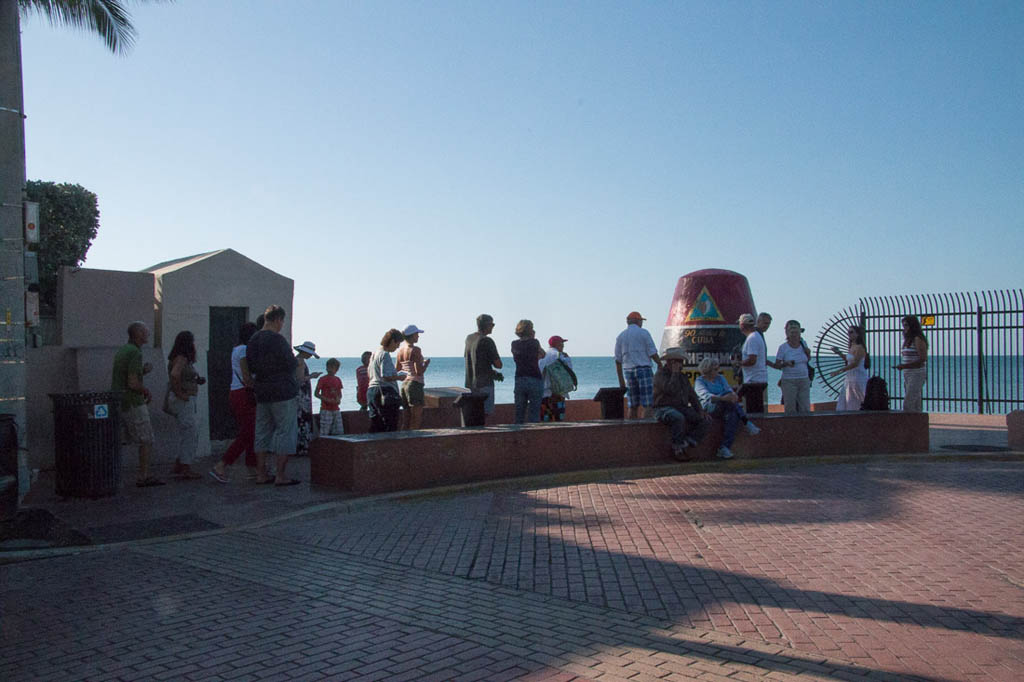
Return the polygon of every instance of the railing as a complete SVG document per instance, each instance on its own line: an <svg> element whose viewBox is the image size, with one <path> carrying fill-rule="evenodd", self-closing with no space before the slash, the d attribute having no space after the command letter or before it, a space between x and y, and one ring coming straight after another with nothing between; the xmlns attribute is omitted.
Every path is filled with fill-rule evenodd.
<svg viewBox="0 0 1024 682"><path fill-rule="evenodd" d="M928 377L924 392L924 410L938 412L970 412L998 414L1024 408L1024 289L861 298L858 303L833 315L819 332L815 345L814 363L825 386L835 395L843 388L843 376L833 378L828 375L844 363L830 350L835 345L845 351L847 347L847 328L856 323L866 329L866 344L871 360L870 374L885 378L895 409L902 407L903 387L900 371L893 367L898 364L902 342L902 318L907 315L917 315L929 345L927 365Z"/></svg>

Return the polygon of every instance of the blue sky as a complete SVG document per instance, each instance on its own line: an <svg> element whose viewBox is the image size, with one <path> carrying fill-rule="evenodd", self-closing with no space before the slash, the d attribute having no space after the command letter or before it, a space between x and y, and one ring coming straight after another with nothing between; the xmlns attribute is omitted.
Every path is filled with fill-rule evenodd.
<svg viewBox="0 0 1024 682"><path fill-rule="evenodd" d="M139 41L128 57L113 57L95 37L51 27L34 15L22 23L28 177L78 183L99 194L101 227L85 267L137 270L174 257L230 247L295 280L293 334L339 356L371 349L388 328L414 322L427 330L421 341L428 355L457 355L479 312L494 314L499 350L506 353L516 320L530 317L542 337L563 334L573 355L608 355L629 311L641 310L658 341L678 276L703 268L729 268L748 276L756 305L777 319L800 318L812 339L829 315L867 295L1021 287L1024 217L1024 3L764 2L355 2L182 0L132 8ZM783 341L777 326L768 341Z"/></svg>

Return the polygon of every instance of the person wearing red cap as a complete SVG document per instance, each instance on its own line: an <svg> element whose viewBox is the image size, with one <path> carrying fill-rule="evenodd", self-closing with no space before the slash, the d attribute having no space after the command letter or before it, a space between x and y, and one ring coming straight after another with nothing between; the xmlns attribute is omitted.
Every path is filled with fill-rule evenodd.
<svg viewBox="0 0 1024 682"><path fill-rule="evenodd" d="M553 391L552 384L561 385L557 375L562 373L568 375L572 383L576 383L571 356L564 352L564 345L568 339L555 335L548 339L548 349L545 355L539 362L539 366L544 377L544 392L541 404L541 421L563 421L565 411L565 393L557 393ZM565 370L553 365L560 362ZM552 380L552 375L556 375L554 382Z"/></svg>
<svg viewBox="0 0 1024 682"><path fill-rule="evenodd" d="M653 401L653 372L651 366L651 360L660 368L661 362L657 352L657 348L649 332L641 327L645 318L638 312L634 311L627 315L627 328L619 334L616 340L614 354L620 387L626 388L629 408L629 419L637 419L640 415L640 408L644 407L642 417L646 418Z"/></svg>

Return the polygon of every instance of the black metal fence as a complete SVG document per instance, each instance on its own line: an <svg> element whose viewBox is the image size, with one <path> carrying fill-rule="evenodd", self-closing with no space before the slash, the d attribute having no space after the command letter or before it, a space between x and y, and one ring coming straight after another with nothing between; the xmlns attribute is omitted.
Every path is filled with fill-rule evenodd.
<svg viewBox="0 0 1024 682"><path fill-rule="evenodd" d="M847 328L856 323L866 329L866 343L871 363L869 374L880 376L886 380L894 409L902 408L903 386L900 371L893 368L899 361L902 338L901 319L908 314L918 316L929 345L927 365L928 377L924 392L924 410L936 412L971 412L996 414L1024 408L1024 289L994 291L861 298L858 303L833 315L819 332L815 345L814 363L823 382L835 396L843 386L843 376L833 378L828 375L844 363L831 349L835 346L847 349Z"/></svg>

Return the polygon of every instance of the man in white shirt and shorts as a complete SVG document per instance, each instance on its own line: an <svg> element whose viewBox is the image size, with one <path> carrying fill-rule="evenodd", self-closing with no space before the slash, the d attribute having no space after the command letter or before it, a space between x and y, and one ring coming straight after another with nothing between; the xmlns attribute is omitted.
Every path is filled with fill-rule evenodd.
<svg viewBox="0 0 1024 682"><path fill-rule="evenodd" d="M644 319L639 312L633 311L626 318L627 328L617 336L614 355L620 387L626 388L629 410L629 419L637 419L640 415L640 407L644 408L642 416L646 418L653 404L653 372L651 366L651 360L660 368L661 362L654 342L649 332L642 328Z"/></svg>

